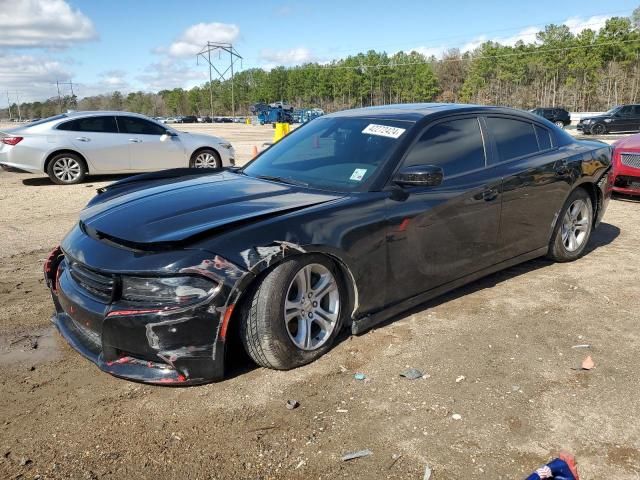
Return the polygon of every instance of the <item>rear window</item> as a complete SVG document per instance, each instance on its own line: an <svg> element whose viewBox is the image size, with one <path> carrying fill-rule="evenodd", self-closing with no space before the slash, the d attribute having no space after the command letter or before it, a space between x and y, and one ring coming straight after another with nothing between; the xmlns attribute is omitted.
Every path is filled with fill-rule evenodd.
<svg viewBox="0 0 640 480"><path fill-rule="evenodd" d="M549 131L546 129L536 125L535 128L536 133L540 150L542 151L547 150L552 148L551 136Z"/></svg>
<svg viewBox="0 0 640 480"><path fill-rule="evenodd" d="M58 126L58 130L82 132L111 133L117 133L117 127L114 116L93 116L92 117L80 118L63 123Z"/></svg>
<svg viewBox="0 0 640 480"><path fill-rule="evenodd" d="M46 118L32 122L28 123L25 127L30 127L55 121L66 118L68 116L64 114L60 114L58 115L57 115Z"/></svg>
<svg viewBox="0 0 640 480"><path fill-rule="evenodd" d="M492 117L488 117L486 120L488 128L495 141L498 152L499 161L506 161L534 153L539 152L538 142L533 124L525 121L517 120L508 118Z"/></svg>

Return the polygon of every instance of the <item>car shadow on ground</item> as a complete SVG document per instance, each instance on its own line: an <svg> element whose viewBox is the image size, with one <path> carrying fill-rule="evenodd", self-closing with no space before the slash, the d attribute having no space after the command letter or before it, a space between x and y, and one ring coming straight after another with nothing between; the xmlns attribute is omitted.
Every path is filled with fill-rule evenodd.
<svg viewBox="0 0 640 480"><path fill-rule="evenodd" d="M81 185L89 188L93 187L93 183L108 182L114 182L128 177L134 174L115 174L113 175L97 175L87 178ZM32 177L21 180L24 186L34 186L38 187L47 186L64 187L64 185L59 185L54 183L47 177Z"/></svg>
<svg viewBox="0 0 640 480"><path fill-rule="evenodd" d="M507 281L515 277L552 265L554 262L544 257L540 257L524 263L516 265L506 269L487 276L428 301L418 306L397 315L375 326L375 328L381 328L391 324L401 319L423 312L464 296L487 288L491 288L502 282ZM587 255L601 247L605 246L613 242L620 235L620 229L616 226L606 223L601 223L597 229L593 232L585 251L584 255ZM342 335L338 343L344 339ZM345 338L349 336L348 332L344 337Z"/></svg>

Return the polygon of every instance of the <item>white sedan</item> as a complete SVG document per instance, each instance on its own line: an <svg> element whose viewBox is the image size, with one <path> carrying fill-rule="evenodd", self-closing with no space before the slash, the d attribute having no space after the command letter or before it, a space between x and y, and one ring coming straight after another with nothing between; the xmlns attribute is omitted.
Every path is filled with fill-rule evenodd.
<svg viewBox="0 0 640 480"><path fill-rule="evenodd" d="M82 182L86 175L145 172L181 167L204 168L218 168L235 165L235 153L231 144L225 140L214 136L181 132L141 115L135 113L98 111L94 112L77 112L58 115L0 133L0 164L3 168L35 173L44 172L57 184L74 184Z"/></svg>

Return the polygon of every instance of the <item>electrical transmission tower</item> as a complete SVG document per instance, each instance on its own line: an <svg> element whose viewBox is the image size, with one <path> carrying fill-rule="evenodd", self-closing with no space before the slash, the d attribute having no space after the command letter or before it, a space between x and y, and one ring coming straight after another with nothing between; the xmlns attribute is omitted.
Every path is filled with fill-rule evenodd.
<svg viewBox="0 0 640 480"><path fill-rule="evenodd" d="M59 113L62 113L62 100L60 90L60 86L63 85L69 85L71 90L71 96L74 97L73 84L72 80L68 81L70 82L64 82L56 81L58 99L59 109Z"/></svg>
<svg viewBox="0 0 640 480"><path fill-rule="evenodd" d="M197 64L200 56L209 64L209 82L210 104L211 116L213 119L213 97L212 74L213 69L216 73L221 81L225 81L225 75L230 72L231 90L232 117L235 117L234 79L234 65L239 60L242 69L242 58L231 43L208 42L196 56ZM218 53L218 60L222 60L223 53L229 55L229 63L225 70L221 72L212 62L211 57L212 53Z"/></svg>

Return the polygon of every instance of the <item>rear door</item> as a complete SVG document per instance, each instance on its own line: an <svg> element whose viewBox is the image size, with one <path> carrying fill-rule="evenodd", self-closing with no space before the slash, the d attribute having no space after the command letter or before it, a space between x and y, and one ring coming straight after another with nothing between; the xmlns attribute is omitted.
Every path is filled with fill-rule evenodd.
<svg viewBox="0 0 640 480"><path fill-rule="evenodd" d="M102 116L92 116L74 119L60 124L57 128L59 133L67 138L67 142L75 147L85 158L89 162L89 172L112 173L125 172L129 171L129 144L119 136L115 119L111 114Z"/></svg>
<svg viewBox="0 0 640 480"><path fill-rule="evenodd" d="M609 125L609 131L633 131L637 129L637 125L638 123L637 118L635 115L635 105L626 105L616 112L615 117L614 115L613 120Z"/></svg>
<svg viewBox="0 0 640 480"><path fill-rule="evenodd" d="M427 127L418 140L408 151L400 167L419 165L437 165L443 167L444 179L442 185L431 187L411 187L406 189L408 197L388 200L388 213L391 227L388 234L389 272L391 279L387 284L387 305L413 296L486 267L494 263L498 242L501 193L501 176L496 169L487 169L484 136L477 116L464 116L440 121Z"/></svg>
<svg viewBox="0 0 640 480"><path fill-rule="evenodd" d="M493 147L493 154L489 159L489 164L500 170L503 175L502 192L502 209L500 225L500 244L499 259L502 261L547 246L555 217L569 192L571 185L571 178L569 174L569 153L563 148L557 148L553 143L553 136L547 128L539 124L519 118L504 116L489 116L484 119Z"/></svg>
<svg viewBox="0 0 640 480"><path fill-rule="evenodd" d="M131 171L151 171L188 166L188 160L185 156L185 151L179 136L164 136L166 129L159 124L137 117L122 115L117 115L117 120L120 136L128 145L131 159Z"/></svg>

